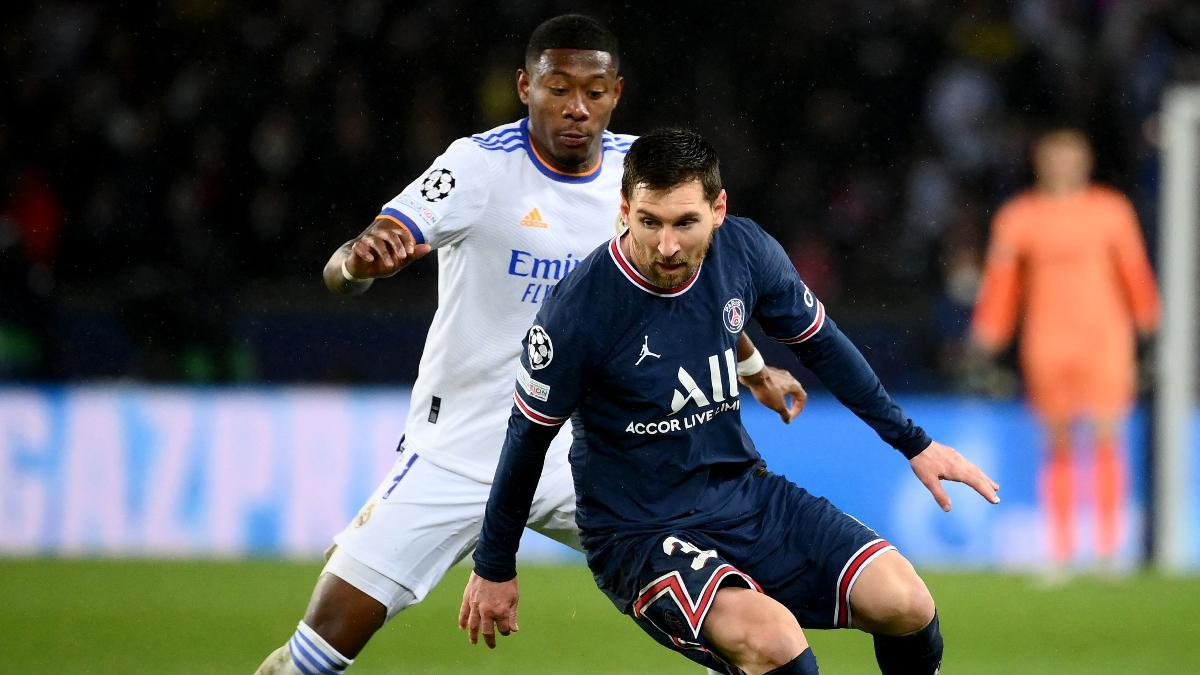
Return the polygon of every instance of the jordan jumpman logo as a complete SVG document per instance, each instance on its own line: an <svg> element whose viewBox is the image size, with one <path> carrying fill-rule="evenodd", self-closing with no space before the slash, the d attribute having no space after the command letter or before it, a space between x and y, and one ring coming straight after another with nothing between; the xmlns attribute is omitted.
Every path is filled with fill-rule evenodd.
<svg viewBox="0 0 1200 675"><path fill-rule="evenodd" d="M635 363L635 366L640 364L647 356L651 356L655 358L661 358L661 355L651 352L648 347L648 335L644 337L644 342L638 359Z"/></svg>

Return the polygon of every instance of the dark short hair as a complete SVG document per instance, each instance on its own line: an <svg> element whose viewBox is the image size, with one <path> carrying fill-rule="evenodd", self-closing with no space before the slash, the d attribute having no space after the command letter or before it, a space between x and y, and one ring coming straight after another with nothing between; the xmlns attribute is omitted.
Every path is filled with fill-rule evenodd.
<svg viewBox="0 0 1200 675"><path fill-rule="evenodd" d="M614 67L619 70L619 48L616 36L605 26L593 18L578 14L567 14L552 18L539 25L532 33L525 51L525 61L528 68L540 58L541 53L548 49L571 49L600 51L610 53Z"/></svg>
<svg viewBox="0 0 1200 675"><path fill-rule="evenodd" d="M717 198L722 188L718 155L714 148L697 133L686 129L668 128L654 131L637 139L630 148L625 160L621 187L622 193L628 200L636 186L656 190L668 190L695 179L701 183L705 198L711 203Z"/></svg>

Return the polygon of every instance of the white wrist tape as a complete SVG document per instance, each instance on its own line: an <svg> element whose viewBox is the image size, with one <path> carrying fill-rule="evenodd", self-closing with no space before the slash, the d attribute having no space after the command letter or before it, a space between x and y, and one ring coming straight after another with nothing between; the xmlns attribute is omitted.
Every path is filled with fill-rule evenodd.
<svg viewBox="0 0 1200 675"><path fill-rule="evenodd" d="M349 272L345 260L343 260L340 267L342 275L346 281L353 283L359 283L369 280L356 277Z"/></svg>
<svg viewBox="0 0 1200 675"><path fill-rule="evenodd" d="M756 349L750 356L745 359L738 362L736 368L737 375L743 377L753 376L762 371L765 366L765 362L760 352Z"/></svg>

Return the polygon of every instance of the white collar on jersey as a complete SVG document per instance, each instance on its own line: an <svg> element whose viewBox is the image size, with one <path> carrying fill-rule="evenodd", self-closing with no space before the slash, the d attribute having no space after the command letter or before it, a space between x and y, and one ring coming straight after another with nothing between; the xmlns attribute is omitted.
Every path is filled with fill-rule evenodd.
<svg viewBox="0 0 1200 675"><path fill-rule="evenodd" d="M612 238L608 247L608 251L613 261L624 276L634 285L646 292L659 297L676 297L683 294L693 286L698 278L703 267L703 261L692 276L688 280L673 288L663 288L654 284L636 269L633 263L627 257L620 243L621 238L626 235L627 231Z"/></svg>

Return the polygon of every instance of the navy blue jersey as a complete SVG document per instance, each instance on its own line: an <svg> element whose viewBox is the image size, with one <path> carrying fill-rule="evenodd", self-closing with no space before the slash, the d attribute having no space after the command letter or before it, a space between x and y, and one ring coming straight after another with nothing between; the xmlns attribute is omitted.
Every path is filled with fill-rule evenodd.
<svg viewBox="0 0 1200 675"><path fill-rule="evenodd" d="M916 456L930 441L922 430L904 417L859 353L826 315L823 305L802 282L780 246L753 221L729 215L715 233L709 253L694 276L676 289L658 288L640 274L624 254L618 236L591 254L543 305L525 339L512 414L475 559L477 574L496 581L513 578L516 547L549 440L562 422L573 416L575 435L570 457L577 491L577 519L586 548L608 537L717 523L743 517L754 508L744 490L749 468L761 459L740 420L740 390L736 375L737 339L752 315L768 335L789 345L835 395L907 456Z"/></svg>

